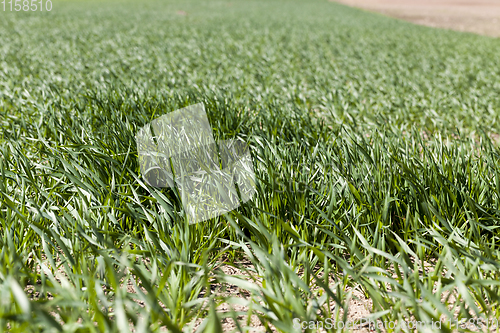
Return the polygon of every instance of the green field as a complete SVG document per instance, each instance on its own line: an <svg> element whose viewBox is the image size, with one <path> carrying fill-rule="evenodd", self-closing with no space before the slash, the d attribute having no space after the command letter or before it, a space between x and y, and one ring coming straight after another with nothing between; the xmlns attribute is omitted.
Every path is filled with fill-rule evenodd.
<svg viewBox="0 0 500 333"><path fill-rule="evenodd" d="M299 1L54 1L51 12L0 11L0 331L25 332L148 332L152 331L193 332L248 331L248 325L269 332L314 332L294 326L297 321L363 321L349 313L356 297L367 302L371 320L396 324L386 332L416 331L405 327L406 322L443 322L441 329L426 327L427 331L466 331L460 320L489 321L500 317L500 39L423 27L321 0ZM135 136L138 129L161 115L195 103L204 103L216 140L239 139L249 142L257 179L257 194L237 210L205 222L189 225L176 191L147 186L140 174Z"/></svg>

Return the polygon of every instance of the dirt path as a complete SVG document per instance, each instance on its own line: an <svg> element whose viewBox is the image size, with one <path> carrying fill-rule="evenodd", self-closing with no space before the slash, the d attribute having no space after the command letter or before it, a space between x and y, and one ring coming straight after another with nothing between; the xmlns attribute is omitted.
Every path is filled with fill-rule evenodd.
<svg viewBox="0 0 500 333"><path fill-rule="evenodd" d="M491 36L500 37L500 0L334 0L337 2L378 12L426 26L445 28L461 31L466 31Z"/></svg>

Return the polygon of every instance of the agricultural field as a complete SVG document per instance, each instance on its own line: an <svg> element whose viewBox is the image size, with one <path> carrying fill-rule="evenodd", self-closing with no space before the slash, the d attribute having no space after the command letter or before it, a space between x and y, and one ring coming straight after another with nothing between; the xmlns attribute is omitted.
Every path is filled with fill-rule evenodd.
<svg viewBox="0 0 500 333"><path fill-rule="evenodd" d="M500 0L330 0L380 13L419 24L433 27L437 27L461 31L465 31L497 37L500 37Z"/></svg>
<svg viewBox="0 0 500 333"><path fill-rule="evenodd" d="M14 332L311 332L321 331L336 332L433 332L500 331L496 321L500 316L500 39L415 25L325 0L95 1L54 0L51 11L0 11L0 330ZM139 129L162 115L199 102L204 104L216 140L240 140L249 143L256 177L256 194L236 210L206 221L190 225L176 190L149 186L141 176L135 135Z"/></svg>

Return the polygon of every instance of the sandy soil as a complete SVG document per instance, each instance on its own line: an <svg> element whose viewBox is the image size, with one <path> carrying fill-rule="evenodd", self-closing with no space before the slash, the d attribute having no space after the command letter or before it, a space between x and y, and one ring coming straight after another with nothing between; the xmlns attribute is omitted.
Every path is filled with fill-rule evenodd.
<svg viewBox="0 0 500 333"><path fill-rule="evenodd" d="M433 27L437 27L470 32L497 37L500 37L500 0L329 0L365 9L378 12L394 17L410 21L414 23Z"/></svg>

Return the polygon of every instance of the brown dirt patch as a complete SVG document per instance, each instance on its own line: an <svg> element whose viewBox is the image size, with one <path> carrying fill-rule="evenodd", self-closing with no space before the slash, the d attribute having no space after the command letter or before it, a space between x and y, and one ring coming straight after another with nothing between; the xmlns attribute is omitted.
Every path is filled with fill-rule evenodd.
<svg viewBox="0 0 500 333"><path fill-rule="evenodd" d="M464 31L497 37L500 37L500 0L330 0L348 5L382 13L386 15L406 20L417 24L434 27L445 28L460 31Z"/></svg>

